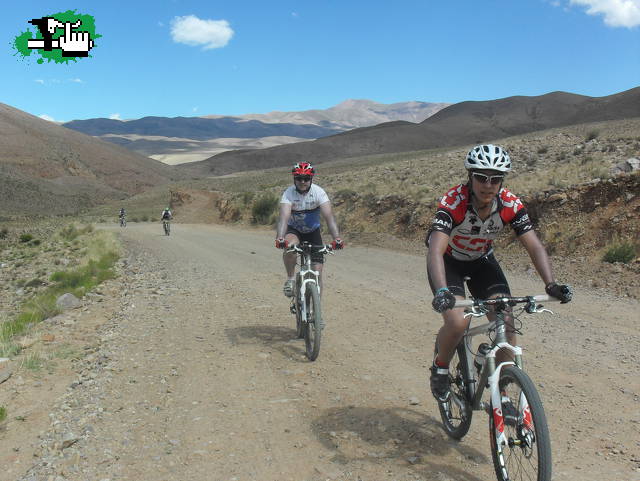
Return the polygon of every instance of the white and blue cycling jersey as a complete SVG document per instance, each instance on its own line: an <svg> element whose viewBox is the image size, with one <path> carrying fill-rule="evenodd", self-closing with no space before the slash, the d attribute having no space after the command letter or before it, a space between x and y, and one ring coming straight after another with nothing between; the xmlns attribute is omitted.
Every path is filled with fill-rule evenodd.
<svg viewBox="0 0 640 481"><path fill-rule="evenodd" d="M302 233L309 233L317 230L320 226L320 205L329 202L328 196L322 188L315 184L311 184L310 190L303 194L299 193L293 185L286 189L282 196L280 203L292 205L292 210L288 225L293 228Z"/></svg>

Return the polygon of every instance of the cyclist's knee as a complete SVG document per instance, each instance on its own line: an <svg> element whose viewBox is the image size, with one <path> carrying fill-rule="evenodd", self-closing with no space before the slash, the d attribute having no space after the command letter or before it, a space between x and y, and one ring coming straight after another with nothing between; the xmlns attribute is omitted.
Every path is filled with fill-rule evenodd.
<svg viewBox="0 0 640 481"><path fill-rule="evenodd" d="M300 243L300 241L298 237L295 234L291 233L287 233L285 236L285 240L288 244L289 245L296 245Z"/></svg>
<svg viewBox="0 0 640 481"><path fill-rule="evenodd" d="M462 335L464 332L468 324L468 322L464 317L463 313L459 310L450 310L443 313L444 324L446 329L452 334Z"/></svg>

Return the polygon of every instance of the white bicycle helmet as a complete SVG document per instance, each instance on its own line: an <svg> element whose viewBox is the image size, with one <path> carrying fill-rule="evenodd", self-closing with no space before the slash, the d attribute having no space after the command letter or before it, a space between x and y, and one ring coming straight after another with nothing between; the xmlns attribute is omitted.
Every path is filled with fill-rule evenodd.
<svg viewBox="0 0 640 481"><path fill-rule="evenodd" d="M483 145L479 145L470 150L465 160L464 166L467 170L484 169L494 170L505 173L509 172L511 169L511 161L507 151L499 146L488 144Z"/></svg>

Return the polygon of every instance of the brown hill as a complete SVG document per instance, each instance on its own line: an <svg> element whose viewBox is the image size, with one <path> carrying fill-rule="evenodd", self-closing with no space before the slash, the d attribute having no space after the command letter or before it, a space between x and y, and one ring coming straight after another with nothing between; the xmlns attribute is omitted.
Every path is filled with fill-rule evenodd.
<svg viewBox="0 0 640 481"><path fill-rule="evenodd" d="M338 159L396 152L405 152L463 145L558 127L590 122L640 117L640 87L609 96L596 98L561 92L556 92L534 97L519 96L489 101L462 102L445 108L418 125L407 122L391 122L372 127L359 129L309 142L303 142L259 150L237 151L223 153L200 162L196 162L180 167L199 175L218 175L241 171L290 165L302 159L315 163Z"/></svg>
<svg viewBox="0 0 640 481"><path fill-rule="evenodd" d="M52 213L69 213L112 199L119 199L184 176L173 168L120 147L68 129L0 103L0 202L5 213L12 214L47 212Z"/></svg>

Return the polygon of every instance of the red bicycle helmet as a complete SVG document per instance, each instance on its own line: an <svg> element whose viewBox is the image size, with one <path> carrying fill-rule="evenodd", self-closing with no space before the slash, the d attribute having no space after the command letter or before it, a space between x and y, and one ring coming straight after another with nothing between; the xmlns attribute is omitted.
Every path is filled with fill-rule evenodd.
<svg viewBox="0 0 640 481"><path fill-rule="evenodd" d="M310 163L306 162L300 162L295 164L292 170L292 174L295 176L314 176L315 172L314 168Z"/></svg>

